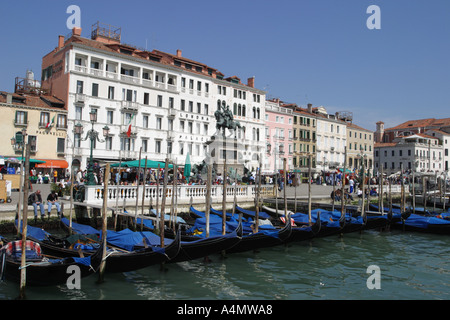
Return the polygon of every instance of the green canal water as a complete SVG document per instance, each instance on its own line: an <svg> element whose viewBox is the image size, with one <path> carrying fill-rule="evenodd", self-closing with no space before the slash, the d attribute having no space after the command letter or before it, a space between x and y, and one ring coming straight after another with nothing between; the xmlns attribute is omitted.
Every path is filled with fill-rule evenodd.
<svg viewBox="0 0 450 320"><path fill-rule="evenodd" d="M333 236L264 249L254 252L248 252L228 255L224 258L218 255L210 257L210 262L199 260L166 265L163 272L159 265L127 273L105 275L105 282L97 284L97 274L81 280L81 289L69 289L64 285L55 287L37 288L27 287L26 294L29 300L197 300L229 301L242 300L370 300L450 300L450 236L405 232L399 230L383 231L370 230L362 232ZM0 300L12 300L18 296L18 284L3 281L0 285ZM369 289L367 283L372 274L368 272L368 266L379 266L379 289Z"/></svg>

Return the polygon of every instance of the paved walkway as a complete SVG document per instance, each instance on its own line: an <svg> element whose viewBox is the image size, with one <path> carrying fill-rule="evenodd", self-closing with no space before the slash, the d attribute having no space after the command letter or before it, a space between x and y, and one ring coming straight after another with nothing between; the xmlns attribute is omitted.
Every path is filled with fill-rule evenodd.
<svg viewBox="0 0 450 320"><path fill-rule="evenodd" d="M11 203L4 203L0 204L0 221L10 219L15 214L18 202L19 202L19 191L14 191L14 189L11 193ZM42 198L45 204L47 197L50 192L50 184L32 184L32 190L29 190L29 194L34 192L39 189L41 192ZM32 206L28 206L30 213L34 210ZM48 209L47 208L46 203L44 208Z"/></svg>
<svg viewBox="0 0 450 320"><path fill-rule="evenodd" d="M13 219L19 200L19 191L11 191L11 203L4 203L0 204L0 221ZM329 200L332 190L332 186L325 186L313 184L311 187L311 197L313 201L324 200L324 199ZM299 201L307 201L308 197L308 184L302 184L296 188L294 187L286 187L286 197L293 200L296 194ZM29 190L29 193L32 193L39 189L41 192L44 203L46 202L47 197L50 192L50 184L32 184L32 190ZM32 215L34 210L32 206L29 206L29 215ZM279 194L279 198L283 198L284 194L282 190ZM47 209L46 203L45 208Z"/></svg>

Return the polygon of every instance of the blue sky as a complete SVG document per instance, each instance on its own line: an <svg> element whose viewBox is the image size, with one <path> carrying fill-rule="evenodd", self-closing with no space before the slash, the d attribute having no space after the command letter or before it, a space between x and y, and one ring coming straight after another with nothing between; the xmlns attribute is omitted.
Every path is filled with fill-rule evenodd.
<svg viewBox="0 0 450 320"><path fill-rule="evenodd" d="M244 82L255 75L255 86L266 91L268 96L304 106L308 103L326 107L329 112L353 111L354 123L374 131L376 122L382 120L389 127L411 119L449 117L450 95L450 0L282 0L273 1L259 0L212 0L174 1L135 0L121 1L47 0L25 1L2 1L0 25L1 46L0 55L0 91L14 91L14 77L24 77L27 69L31 69L39 80L41 75L41 58L57 46L57 36L69 34L66 23L70 15L65 12L69 5L78 5L81 10L82 36L89 37L92 24L98 21L122 27L122 42L149 49L174 53L181 48L184 57L199 61L216 68L227 76L237 75ZM381 11L381 30L369 30L365 23L371 15L365 12L370 5L378 5Z"/></svg>

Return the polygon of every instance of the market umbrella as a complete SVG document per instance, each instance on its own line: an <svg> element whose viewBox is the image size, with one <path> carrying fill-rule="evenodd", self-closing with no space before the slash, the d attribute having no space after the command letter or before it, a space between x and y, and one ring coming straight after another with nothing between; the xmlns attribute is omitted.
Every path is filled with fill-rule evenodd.
<svg viewBox="0 0 450 320"><path fill-rule="evenodd" d="M186 179L187 182L189 182L190 175L191 171L191 167L190 158L189 152L188 151L186 158L184 170L184 175Z"/></svg>
<svg viewBox="0 0 450 320"><path fill-rule="evenodd" d="M110 166L112 167L119 167L119 165L122 167L131 167L135 168L139 167L144 168L146 165L146 159L141 159L141 161L139 165L139 160L127 161L129 162L115 163ZM165 164L164 162L153 161L147 159L147 168L158 168L158 163L162 169L163 168ZM169 164L169 168L173 168L173 164Z"/></svg>

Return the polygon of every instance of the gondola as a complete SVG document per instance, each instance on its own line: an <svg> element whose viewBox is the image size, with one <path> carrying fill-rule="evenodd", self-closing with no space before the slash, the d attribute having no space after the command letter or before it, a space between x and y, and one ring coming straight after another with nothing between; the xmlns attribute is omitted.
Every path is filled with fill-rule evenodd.
<svg viewBox="0 0 450 320"><path fill-rule="evenodd" d="M294 213L290 211L287 212L291 217L292 230L290 237L285 242L296 241L301 241L310 239L316 236L320 232L321 226L321 220L317 219L311 226L303 223L299 225L296 224L292 216ZM278 212L274 209L268 207L262 206L265 212L271 213L270 217L272 222L278 219L274 217L279 216L280 221L284 224L286 221L284 216L285 214L284 210L278 210ZM247 210L246 211L251 214L257 214L253 211Z"/></svg>
<svg viewBox="0 0 450 320"><path fill-rule="evenodd" d="M315 233L314 237L324 237L329 236L335 234L341 233L344 228L346 224L345 218L340 216L336 219L330 216L329 211L320 209L315 209L311 211L311 222L309 220L309 215L305 213L293 213L289 211L293 220L297 226L308 226L312 223L314 225L316 224L318 219L320 219L320 229ZM277 210L263 206L263 209L268 212L274 212ZM284 215L284 211L280 210L279 211Z"/></svg>
<svg viewBox="0 0 450 320"><path fill-rule="evenodd" d="M240 223L242 226L242 238L236 245L226 251L226 253L234 253L255 250L262 248L278 245L286 242L289 238L293 227L288 222L281 227L273 226L269 220L259 220L260 224L257 233L254 232L254 222L251 217L255 217L250 212L249 219L243 218L241 213L239 218L230 215L226 223L227 229L235 229ZM222 224L222 218L214 215L210 215L210 227L213 231L214 227L217 232L221 232ZM205 217L205 213L196 209L191 206L191 211L198 216ZM204 217L203 220L197 219L203 224L204 222ZM221 211L217 211L222 215ZM193 227L190 231L194 231Z"/></svg>
<svg viewBox="0 0 450 320"><path fill-rule="evenodd" d="M178 249L177 253L173 255L168 259L160 262L172 263L185 261L202 258L207 256L230 248L237 244L240 240L241 230L239 224L233 231L223 236L221 235L217 235L207 238L196 238L195 241L181 241L181 232L177 232L176 239L164 238L164 242L167 246L165 250L169 249L175 244ZM146 242L158 253L162 250L157 248L161 241L160 237L152 232L133 232L127 229L118 232L110 231L109 230L107 235L108 243L124 248L124 247L121 243L113 242L112 236L116 237L124 234L133 237L138 237L141 241L145 238ZM76 224L76 228L79 229L80 225ZM89 226L80 226L89 229ZM136 243L140 243L139 239ZM89 231L92 232L96 229ZM129 249L133 248L125 248Z"/></svg>
<svg viewBox="0 0 450 320"><path fill-rule="evenodd" d="M425 233L442 234L450 235L450 221L448 220L432 216L427 216L415 214L411 214L407 219L393 223L391 226L395 228L400 229L407 231L421 232Z"/></svg>
<svg viewBox="0 0 450 320"><path fill-rule="evenodd" d="M402 212L399 206L393 205L391 214L392 216L391 223L391 227L407 231L411 231L427 233L442 234L450 234L450 220L445 219L441 216L428 213L424 212L421 214L415 214L411 213L411 208ZM371 205L371 208L378 209L378 207L374 205Z"/></svg>
<svg viewBox="0 0 450 320"><path fill-rule="evenodd" d="M182 241L179 254L173 259L168 262L171 263L179 262L197 259L206 257L212 254L219 253L230 249L239 244L242 238L242 225L238 223L238 227L233 231L224 235L217 235L192 241Z"/></svg>
<svg viewBox="0 0 450 320"><path fill-rule="evenodd" d="M392 213L381 214L381 213L374 211L367 211L366 210L365 215L367 217L367 221L364 230L377 229L384 228L388 226L392 223L393 215ZM397 216L400 218L401 216L402 215Z"/></svg>
<svg viewBox="0 0 450 320"><path fill-rule="evenodd" d="M395 223L404 221L405 220L411 215L411 211L409 210L401 211L400 208L397 208L393 206L392 211L391 211L385 207L383 211L384 212L380 212L380 208L377 205L371 204L369 206L370 211L367 212L368 216L373 218L372 219L378 218L378 219L382 218L388 220L387 224L385 225L391 225ZM378 222L379 225L383 222Z"/></svg>
<svg viewBox="0 0 450 320"><path fill-rule="evenodd" d="M319 232L314 236L318 238L325 237L341 233L345 225L345 218L342 217L338 220L334 220L327 215L323 215L323 212L320 210L312 210L311 215L311 223L315 223L319 218L321 221L321 228ZM303 224L309 224L309 218L308 214L296 212L292 217L296 223L300 225Z"/></svg>
<svg viewBox="0 0 450 320"><path fill-rule="evenodd" d="M82 278L86 277L96 272L99 268L101 263L103 251L103 246L100 246L92 255L83 258L77 257L46 257L42 252L39 244L28 239L26 242L27 251L26 268L26 286L53 286L66 284L69 278L74 273L70 270L79 270L78 275ZM20 282L21 276L21 252L22 240L10 242L3 246L0 253L1 269L0 267L1 278L16 282Z"/></svg>
<svg viewBox="0 0 450 320"><path fill-rule="evenodd" d="M236 245L225 251L228 253L236 253L260 249L278 245L285 243L289 238L292 231L292 227L291 223L287 222L282 228L271 227L265 226L267 227L261 226L258 231L259 232L244 233L240 242Z"/></svg>
<svg viewBox="0 0 450 320"><path fill-rule="evenodd" d="M150 240L146 237L151 234L139 233L132 233L129 229L116 233L109 230L107 234L108 248L105 272L115 273L133 271L153 265L162 263L174 258L179 253L181 241L179 236L164 248L154 245L149 245ZM72 247L70 242L70 238L61 238L51 235L47 232L39 232L38 228L28 228L27 238L32 239L40 244L43 251L49 254L70 257L78 256L78 247L82 250L83 254L88 256L92 254L98 240L101 232L89 226L72 222L72 232L78 235L83 235L92 240L90 245L80 245ZM61 223L68 228L69 224L69 220L65 218L61 218ZM146 240L145 244L143 239Z"/></svg>
<svg viewBox="0 0 450 320"><path fill-rule="evenodd" d="M321 219L316 219L315 223L310 226L309 225L305 225L297 226L298 225L294 223L296 221L291 218L292 229L290 237L285 241L288 242L295 242L308 240L313 238L317 235L319 234L321 227ZM283 221L284 217L279 218ZM320 217L320 212L319 215Z"/></svg>
<svg viewBox="0 0 450 320"><path fill-rule="evenodd" d="M236 205L236 207L235 207L238 212L242 213L244 217L250 217L253 219L254 219L256 215L256 211L248 210L243 208ZM259 218L262 219L269 219L274 218L264 211L260 211L258 214Z"/></svg>

